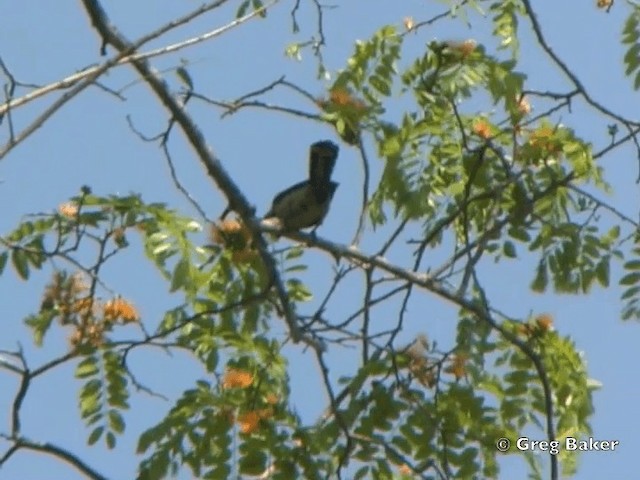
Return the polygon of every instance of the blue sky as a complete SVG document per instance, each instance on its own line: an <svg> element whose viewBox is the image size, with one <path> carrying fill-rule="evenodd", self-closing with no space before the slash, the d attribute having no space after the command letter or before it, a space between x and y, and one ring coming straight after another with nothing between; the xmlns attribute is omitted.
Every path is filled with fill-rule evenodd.
<svg viewBox="0 0 640 480"><path fill-rule="evenodd" d="M52 211L86 183L98 194L140 192L147 201L164 201L188 215L198 215L174 187L158 145L141 141L128 127L125 116L130 115L137 129L150 136L164 129L168 118L144 84L139 81L124 90L125 102L97 88L89 89L59 111L47 124L0 162L0 232L5 233L29 213ZM640 448L635 410L640 392L631 369L640 359L638 325L620 321L619 289L595 290L587 297L531 294L528 289L534 265L525 260L486 269L493 304L515 316L549 311L560 333L570 335L585 356L591 376L604 384L595 395L594 438L621 441L616 453L586 453L581 457L579 478L631 478L637 469L635 454ZM225 101L266 85L282 75L320 96L328 84L316 78L316 62L307 50L301 63L285 58L283 51L290 42L303 40L315 30L316 18L312 4L303 2L299 13L300 35L291 34L289 13L293 2L280 2L265 20L254 20L221 37L173 55L152 60L158 70L175 67L183 56L194 63L188 67L198 92ZM189 108L216 154L259 212L266 211L275 192L305 177L307 145L319 139L336 137L328 126L275 113L248 109L221 120L219 111L194 101ZM0 3L0 56L19 81L44 85L99 61L99 41L78 1L62 0L55 2ZM607 15L589 2L534 2L548 42L581 79L592 96L612 110L637 119L638 97L622 74L621 28L626 11L620 3ZM142 394L134 395L126 418L128 431L112 454L101 444L89 450L85 446L87 432L77 417L77 383L73 378L72 364L34 383L23 409L24 432L29 438L63 444L110 478L131 478L138 460L132 454L138 433L160 419L169 404ZM383 24L400 24L406 15L422 21L445 9L437 2L368 0L341 5L325 11L326 65L331 72L343 67L356 39L366 39ZM66 331L52 331L43 349L36 349L21 319L37 308L48 275L36 274L25 284L7 270L0 280L0 349L13 350L20 341L32 368L67 349ZM108 282L138 306L151 329L158 323L163 311L177 302L151 264L137 262L134 272L128 267L140 254L135 245L104 272ZM358 194L362 174L356 150L344 144L334 175L339 184L332 211L318 234L346 244L355 232L360 200ZM188 356L167 357L163 352L147 350L135 357L135 372L149 386L167 395L176 395L204 374ZM196 7L196 2L130 2L115 0L104 4L112 20L131 40ZM170 145L179 178L212 218L218 215L226 204L181 136L175 134ZM634 219L638 215L637 159L632 148L622 148L601 160L614 191L608 200ZM455 311L432 297L422 296L410 305L404 341L423 331L444 344L451 340ZM316 381L318 370L310 356L293 347L292 388L299 413L311 422L326 402ZM565 91L572 89L561 74L553 69L531 36L527 21L521 23L521 68L529 75L528 88ZM473 39L493 47L488 21L472 13L469 28L462 22L436 24L408 37L406 51L416 56L428 41ZM0 479L82 478L58 461L39 455L20 452L0 472ZM571 113L563 112L560 119L600 147L607 144L606 123L582 105L576 103ZM231 20L236 7L221 9L151 43L146 50L204 33ZM319 299L330 285L332 265L323 254L310 252L307 279ZM51 102L55 95L38 100L14 113L15 129L20 129ZM0 411L9 412L18 379L0 370ZM130 67L120 67L101 79L104 84L118 90L136 78ZM352 292L344 292L327 312L338 318L358 303ZM513 456L504 458L502 478L524 478L523 461ZM313 107L284 92L274 91L267 99L312 111ZM333 358L334 378L345 372L352 353L338 350ZM383 238L380 233L368 236L362 248L374 250ZM380 173L381 163L369 149L374 178ZM376 311L379 323L395 309ZM168 72L169 83L178 88L176 77ZM5 414L0 431L8 430L8 418ZM401 110L389 109L391 119ZM6 122L0 136L6 141Z"/></svg>

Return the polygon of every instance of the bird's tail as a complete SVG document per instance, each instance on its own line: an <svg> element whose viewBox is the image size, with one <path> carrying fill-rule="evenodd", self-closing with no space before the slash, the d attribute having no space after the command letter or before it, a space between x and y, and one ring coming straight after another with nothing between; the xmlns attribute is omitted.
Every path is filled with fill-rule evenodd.
<svg viewBox="0 0 640 480"><path fill-rule="evenodd" d="M319 202L324 202L333 192L331 189L331 175L335 165L338 156L339 148L335 143L326 140L317 142L311 145L310 149L309 168L309 179L314 195Z"/></svg>

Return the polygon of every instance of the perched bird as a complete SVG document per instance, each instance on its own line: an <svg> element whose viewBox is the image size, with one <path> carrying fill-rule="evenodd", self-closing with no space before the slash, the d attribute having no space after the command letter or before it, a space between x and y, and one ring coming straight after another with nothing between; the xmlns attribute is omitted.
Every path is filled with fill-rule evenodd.
<svg viewBox="0 0 640 480"><path fill-rule="evenodd" d="M320 141L311 145L309 160L309 179L298 183L277 194L273 201L270 211L265 215L265 219L278 219L284 231L298 230L313 226L317 227L321 224L328 212L331 201L339 183L331 181L331 175L337 159L339 149L337 145L330 141Z"/></svg>

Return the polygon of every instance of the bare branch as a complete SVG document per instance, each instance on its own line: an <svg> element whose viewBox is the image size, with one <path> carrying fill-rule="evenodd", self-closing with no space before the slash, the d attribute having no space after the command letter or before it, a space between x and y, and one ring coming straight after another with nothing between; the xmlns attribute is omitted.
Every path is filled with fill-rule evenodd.
<svg viewBox="0 0 640 480"><path fill-rule="evenodd" d="M39 443L31 441L21 437L16 438L2 435L5 439L13 442L12 446L9 450L0 460L0 467L5 462L16 452L21 449L29 450L47 454L72 466L89 479L96 480L107 480L107 478L81 460L80 458L67 450L51 443Z"/></svg>
<svg viewBox="0 0 640 480"><path fill-rule="evenodd" d="M135 53L118 57L113 66L117 66L129 64L135 60L147 59L181 50L182 49L219 36L255 17L274 5L281 0L274 0L253 11L244 16L234 20L221 27L194 38L144 53ZM21 97L10 100L0 106L0 118L10 108L15 109L51 92L70 88L81 80L96 74L101 67L93 66L68 76L63 79L40 88ZM152 39L162 35L170 30L185 24L197 17L224 4L227 0L216 0L200 7L196 10L170 23L158 30L151 33L152 37L139 44L135 42L138 48Z"/></svg>
<svg viewBox="0 0 640 480"><path fill-rule="evenodd" d="M583 84L577 76L557 54L553 50L542 33L542 29L538 21L537 16L532 8L530 0L522 0L523 5L530 21L535 35L538 42L542 48L552 60L569 79L587 102L593 107L609 117L629 126L638 126L640 122L627 119L613 112L595 100L588 92Z"/></svg>

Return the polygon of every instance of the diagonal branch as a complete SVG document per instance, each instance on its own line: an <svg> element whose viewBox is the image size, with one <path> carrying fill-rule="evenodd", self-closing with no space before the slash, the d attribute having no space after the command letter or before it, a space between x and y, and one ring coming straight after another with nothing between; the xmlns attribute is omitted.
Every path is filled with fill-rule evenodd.
<svg viewBox="0 0 640 480"><path fill-rule="evenodd" d="M585 99L590 105L604 114L628 126L632 125L637 126L639 122L627 119L611 111L590 96L584 85L573 71L567 65L554 51L549 44L544 36L536 14L532 8L530 0L522 0L523 5L531 23L535 35L538 42L542 48L553 61L570 80Z"/></svg>
<svg viewBox="0 0 640 480"><path fill-rule="evenodd" d="M253 235L255 244L280 301L292 340L297 343L302 340L315 345L314 340L303 338L298 325L294 306L289 300L287 291L277 269L275 261L268 251L267 244L261 233L259 223L254 213L254 209L242 192L224 168L219 158L216 157L207 143L202 132L175 97L171 93L165 81L157 75L145 59L132 60L132 64L173 118L184 134L211 178L228 199L230 208L238 213ZM111 26L106 13L98 0L81 0L92 23L101 36L103 42L112 46L122 55L133 52L135 45L131 43Z"/></svg>
<svg viewBox="0 0 640 480"><path fill-rule="evenodd" d="M80 458L67 450L48 442L42 443L31 441L21 437L17 438L4 435L0 435L5 439L14 443L11 447L0 459L0 467L14 454L21 449L29 450L48 454L72 466L88 478L94 480L107 480L107 478L81 460Z"/></svg>

